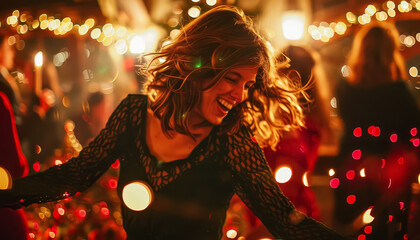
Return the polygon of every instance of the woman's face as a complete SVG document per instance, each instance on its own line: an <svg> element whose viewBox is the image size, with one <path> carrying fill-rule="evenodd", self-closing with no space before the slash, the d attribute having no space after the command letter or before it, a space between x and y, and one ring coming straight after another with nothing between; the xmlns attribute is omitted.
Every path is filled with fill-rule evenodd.
<svg viewBox="0 0 420 240"><path fill-rule="evenodd" d="M239 104L248 98L248 89L256 82L256 78L258 67L254 66L241 66L231 70L211 88L202 93L202 97L196 108L191 114L190 123L193 126L197 124L214 125L220 124L224 118L232 108Z"/></svg>

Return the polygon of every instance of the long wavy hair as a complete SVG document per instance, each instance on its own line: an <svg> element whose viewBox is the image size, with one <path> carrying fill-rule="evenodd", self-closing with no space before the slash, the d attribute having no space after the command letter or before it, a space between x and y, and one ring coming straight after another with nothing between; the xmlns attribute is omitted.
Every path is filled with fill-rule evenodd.
<svg viewBox="0 0 420 240"><path fill-rule="evenodd" d="M406 79L405 66L404 61L399 51L400 44L398 32L394 25L389 23L380 22L367 26L362 27L355 37L353 42L353 46L349 56L348 63L351 70L351 73L348 79L349 83L362 87L372 87L398 80Z"/></svg>
<svg viewBox="0 0 420 240"><path fill-rule="evenodd" d="M152 59L147 68L147 72L151 79L148 89L149 93L149 106L161 121L161 127L164 133L170 136L169 131L173 130L193 137L188 127L188 118L195 106L199 102L203 91L211 88L233 68L241 66L258 66L256 82L248 91L248 97L245 101L231 109L220 125L223 133L234 133L242 124L250 127L262 146L266 144L274 147L281 135L281 131L302 126L303 122L302 110L296 96L299 86L285 77L276 73L274 53L270 46L255 30L251 19L245 15L241 9L233 6L220 6L210 10L188 24L183 28L177 38L163 47L160 52L152 54Z"/></svg>

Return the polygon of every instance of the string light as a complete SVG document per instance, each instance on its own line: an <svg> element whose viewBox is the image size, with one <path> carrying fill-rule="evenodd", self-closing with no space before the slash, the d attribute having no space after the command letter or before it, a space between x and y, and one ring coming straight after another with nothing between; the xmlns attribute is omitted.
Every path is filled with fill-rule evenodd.
<svg viewBox="0 0 420 240"><path fill-rule="evenodd" d="M343 22L340 22L336 24L333 22L329 25L333 32L339 35L344 35L348 28L353 25L358 24L364 25L370 23L373 16L379 21L386 21L390 17L395 17L396 13L395 8L396 8L402 13L411 12L413 9L420 10L420 2L413 3L405 1L401 1L401 2L397 7L393 1L388 1L382 5L382 10L378 9L378 7L373 4L370 4L365 8L364 13L358 16L352 12L346 12L345 19L347 20L347 24ZM315 40L319 40L324 42L328 42L334 35L328 28L320 29L322 25L321 23L318 27L314 25L310 25L307 30L311 37ZM412 38L407 39L410 48L414 43Z"/></svg>

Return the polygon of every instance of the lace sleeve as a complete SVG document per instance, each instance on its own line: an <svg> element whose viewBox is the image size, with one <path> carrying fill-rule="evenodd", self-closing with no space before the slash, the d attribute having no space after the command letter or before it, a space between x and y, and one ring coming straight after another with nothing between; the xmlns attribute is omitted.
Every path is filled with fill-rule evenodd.
<svg viewBox="0 0 420 240"><path fill-rule="evenodd" d="M226 147L227 151L226 158L226 162L233 173L236 184L236 193L242 200L263 223L272 234L277 238L288 239L305 240L309 239L318 240L345 239L325 226L306 216L295 209L293 205L283 194L275 181L273 174L266 161L262 151L259 146L252 138L247 128L243 127L239 133L232 135L227 138Z"/></svg>
<svg viewBox="0 0 420 240"><path fill-rule="evenodd" d="M109 167L118 157L122 147L122 143L121 139L125 134L128 124L127 122L129 118L128 114L133 97L129 96L122 101L110 117L105 127L95 139L86 147L81 151L78 157L74 158L59 166L52 167L43 172L26 177L18 179L14 181L12 190L0 191L1 200L0 201L0 206L6 206L15 208L29 205L33 203L38 203L58 200L68 197L85 190L95 182Z"/></svg>

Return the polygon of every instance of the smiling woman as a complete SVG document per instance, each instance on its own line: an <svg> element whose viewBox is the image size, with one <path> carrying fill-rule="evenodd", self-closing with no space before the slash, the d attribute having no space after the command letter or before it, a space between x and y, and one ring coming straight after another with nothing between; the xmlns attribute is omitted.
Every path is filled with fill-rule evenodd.
<svg viewBox="0 0 420 240"><path fill-rule="evenodd" d="M122 202L121 207L125 229L128 239L195 239L214 240L222 238L222 230L230 200L234 194L238 195L261 220L275 237L286 239L344 239L332 230L299 212L281 192L265 159L259 144L276 145L282 130L300 126L302 122L302 112L295 95L298 90L289 79L279 77L275 71L273 54L264 39L254 30L251 20L237 7L221 6L209 11L184 27L177 39L153 55L153 59L147 69L151 81L148 88L149 95L130 95L121 102L108 121L107 125L91 143L81 151L79 156L39 174L16 180L12 189L0 192L0 206L16 208L38 202L55 201L85 190L97 180L116 159L122 159L117 190ZM127 187L140 182L146 187L151 203L147 202L146 207L132 207L133 200L145 195L130 192L127 198Z"/></svg>

